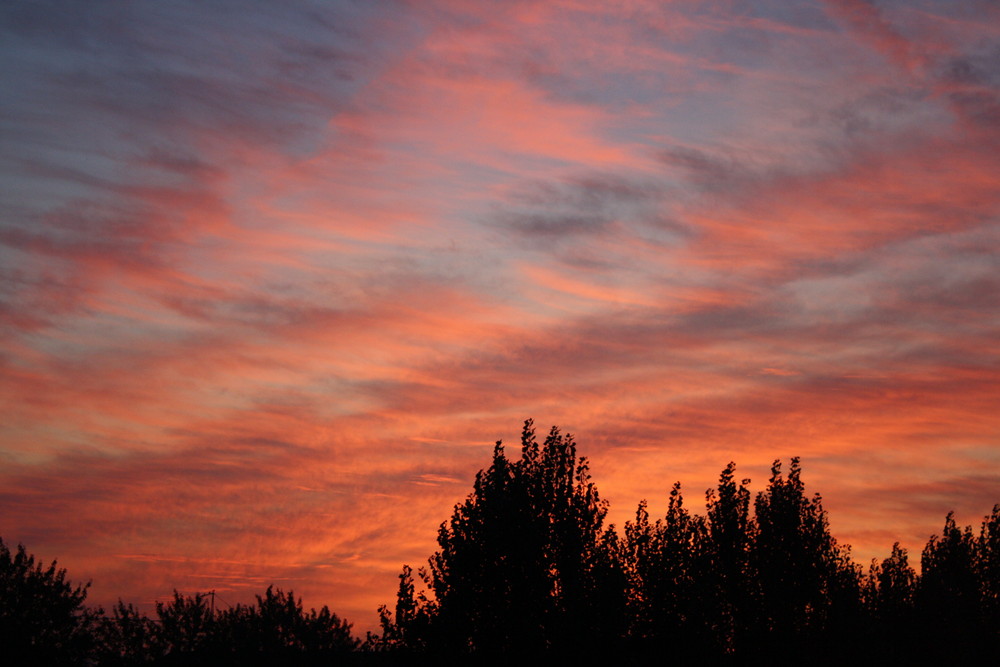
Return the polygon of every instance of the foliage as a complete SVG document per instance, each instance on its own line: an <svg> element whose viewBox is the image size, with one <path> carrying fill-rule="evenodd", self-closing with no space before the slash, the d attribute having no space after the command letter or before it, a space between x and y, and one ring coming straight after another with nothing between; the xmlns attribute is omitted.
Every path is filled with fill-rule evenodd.
<svg viewBox="0 0 1000 667"><path fill-rule="evenodd" d="M976 573L978 587L981 593L982 611L986 626L996 629L1000 633L1000 503L993 507L991 514L984 518L974 553L974 566Z"/></svg>
<svg viewBox="0 0 1000 667"><path fill-rule="evenodd" d="M827 516L819 493L810 498L805 495L799 458L792 458L788 475L783 478L780 461L774 461L768 486L755 500L756 533L753 548L754 566L759 575L763 607L761 620L773 643L812 641L819 635L830 631L860 611L847 606L860 607L861 572L850 560L849 551L840 547L829 531Z"/></svg>
<svg viewBox="0 0 1000 667"><path fill-rule="evenodd" d="M147 654L162 661L181 664L193 660L264 660L302 664L306 662L327 661L334 656L352 651L358 647L359 642L351 635L349 623L340 619L327 608L305 612L300 599L295 598L294 593L268 587L263 596L257 595L255 605L238 605L224 610L213 610L204 593L186 597L175 591L171 602L156 604L156 622L143 624L134 614L119 614L119 627L146 628L146 637L134 636L122 652L132 662L143 662Z"/></svg>
<svg viewBox="0 0 1000 667"><path fill-rule="evenodd" d="M27 552L21 543L13 554L0 538L0 646L9 664L36 662L40 664L76 664L82 662L91 649L98 613L87 609L84 605L89 584L75 586L66 579L66 570L57 568L56 560L46 567Z"/></svg>
<svg viewBox="0 0 1000 667"><path fill-rule="evenodd" d="M498 441L490 467L477 474L472 493L439 528L439 548L420 577L429 591L416 593L412 570L404 565L394 613L381 607L382 635L369 637L368 648L395 651L470 651L488 654L563 654L573 645L619 650L640 660L660 656L666 648L680 661L769 655L778 662L792 661L794 656L820 662L871 653L891 660L915 657L934 627L916 622L951 608L981 631L999 615L1000 505L984 523L978 539L948 518L942 538L932 537L923 555L927 576L920 578L909 565L906 552L896 543L889 557L872 565L867 577L831 534L820 494L806 495L799 459L792 458L787 475L775 460L767 486L752 502L747 479L737 484L733 462L722 471L717 488L706 492L706 516L690 513L677 483L670 492L666 515L652 522L646 501L640 502L634 520L626 523L622 539L603 525L608 505L600 499L583 459L577 460L574 441L554 428L540 445L529 419L522 432L520 460L509 460ZM967 650L982 650L991 633L965 632Z"/></svg>
<svg viewBox="0 0 1000 667"><path fill-rule="evenodd" d="M735 653L750 640L754 620L759 616L760 594L759 580L751 556L757 533L756 524L750 515L750 479L744 479L737 485L735 478L735 463L730 462L720 474L717 490L710 489L706 492L707 528L704 551L706 560L705 578L708 589L707 598L716 612L709 622L719 650L727 654Z"/></svg>
<svg viewBox="0 0 1000 667"><path fill-rule="evenodd" d="M160 654L155 623L131 605L120 600L112 609L112 614L101 619L97 634L98 639L96 653L100 665L139 665L152 663Z"/></svg>
<svg viewBox="0 0 1000 667"><path fill-rule="evenodd" d="M435 643L432 633L434 616L436 605L427 599L426 593L416 594L411 567L404 565L401 574L394 614L385 604L379 607L378 612L382 633L378 635L369 633L364 648L370 651L412 652L425 650Z"/></svg>
<svg viewBox="0 0 1000 667"><path fill-rule="evenodd" d="M306 656L318 660L351 651L358 647L359 642L351 635L349 623L340 619L325 606L319 611L312 609L307 613L303 609L301 599L296 599L291 591L285 593L280 589L268 588L263 596L256 596L256 606L238 605L220 615L219 621L240 653L247 656L265 656L271 659L302 661Z"/></svg>
<svg viewBox="0 0 1000 667"><path fill-rule="evenodd" d="M689 646L699 645L705 640L707 605L709 601L705 584L707 524L702 517L691 515L684 506L679 482L671 490L666 517L650 525L646 502L641 502L637 510L635 522L627 522L625 529L626 559L625 568L629 575L632 624L631 632L635 642L649 646L680 641Z"/></svg>
<svg viewBox="0 0 1000 667"><path fill-rule="evenodd" d="M908 565L908 553L897 542L892 545L891 555L877 565L873 564L869 576L869 605L876 620L885 621L908 618L913 607L917 576L913 568Z"/></svg>
<svg viewBox="0 0 1000 667"><path fill-rule="evenodd" d="M408 588L408 570L404 570L394 623L386 626L386 635L413 647L423 625L426 635L451 651L473 651L481 654L567 652L585 642L610 642L619 635L624 603L624 578L617 553L619 546L613 527L603 528L607 507L591 480L586 460L577 458L575 440L553 428L540 444L530 419L522 430L520 460L508 460L501 442L496 443L490 468L477 473L472 494L456 507L450 520L441 525L438 536L439 551L430 558L426 579L435 601L414 604Z"/></svg>

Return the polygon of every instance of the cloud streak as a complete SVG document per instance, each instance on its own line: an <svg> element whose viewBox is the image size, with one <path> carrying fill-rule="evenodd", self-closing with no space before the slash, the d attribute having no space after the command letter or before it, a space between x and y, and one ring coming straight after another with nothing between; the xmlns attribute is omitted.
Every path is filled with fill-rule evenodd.
<svg viewBox="0 0 1000 667"><path fill-rule="evenodd" d="M436 528L466 492L497 438L515 436L524 417L574 432L620 525L644 496L656 507L676 479L696 498L732 459L761 487L773 458L803 455L809 486L823 492L836 532L862 559L884 555L895 538L916 550L951 508L973 523L996 502L1000 341L1000 172L996 22L947 5L851 2L754 3L630 3L628 11L575 3L511 3L500 10L450 2L231 7L180 2L153 8L101 3L82 8L15 3L0 9L3 97L0 108L0 255L0 398L6 407L0 439L0 534L93 580L94 601L107 605L120 595L148 606L172 591L214 588L235 604L274 582L369 629L377 605L392 599L399 564L418 565L433 550Z"/></svg>

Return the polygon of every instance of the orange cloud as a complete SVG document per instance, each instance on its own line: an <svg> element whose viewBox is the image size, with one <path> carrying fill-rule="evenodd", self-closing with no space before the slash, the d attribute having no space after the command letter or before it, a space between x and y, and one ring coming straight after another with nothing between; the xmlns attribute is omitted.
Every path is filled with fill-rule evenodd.
<svg viewBox="0 0 1000 667"><path fill-rule="evenodd" d="M10 210L0 215L0 398L8 408L0 444L4 535L94 581L93 600L109 605L119 596L148 605L172 591L215 589L226 602L245 601L272 582L293 589L310 605L329 604L363 630L374 626L376 605L391 601L400 564L419 566L434 547L435 529L464 495L497 438L515 436L525 416L574 432L619 526L646 496L656 512L674 480L681 480L692 508L730 459L761 489L773 458L802 455L809 487L823 492L835 533L864 557L883 556L896 538L914 552L952 506L972 523L995 502L996 460L998 242L996 23L932 9L849 2L789 6L638 2L612 8L564 2L514 4L498 11L457 3L332 6L304 13L295 5L235 16L206 9L204 23L182 26L169 16L136 11L129 30L110 34L72 9L47 16L32 7L0 30L13 81L3 116L17 130L0 166ZM233 35L224 52L213 35Z"/></svg>

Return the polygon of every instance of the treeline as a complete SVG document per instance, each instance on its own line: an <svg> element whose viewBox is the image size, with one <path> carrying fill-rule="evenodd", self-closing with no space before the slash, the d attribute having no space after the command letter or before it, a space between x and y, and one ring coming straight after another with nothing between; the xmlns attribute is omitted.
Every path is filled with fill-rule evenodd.
<svg viewBox="0 0 1000 667"><path fill-rule="evenodd" d="M577 458L575 442L555 428L539 443L529 419L522 430L520 459L511 461L498 441L490 467L477 475L472 493L439 528L437 551L415 580L411 568L403 566L395 609L380 609L382 632L367 643L373 649L431 655L465 653L493 656L605 657L816 664L849 659L862 662L937 657L952 662L1000 656L1000 504L977 531L959 528L949 513L941 535L931 537L923 551L919 577L897 543L888 557L864 570L831 535L820 495L806 494L798 459L792 459L786 474L776 460L766 488L754 497L731 463L721 473L717 488L707 492L705 514L694 514L686 507L679 484L673 486L665 516L652 521L644 501L621 535L605 523L608 506L592 483L585 458Z"/></svg>
<svg viewBox="0 0 1000 667"><path fill-rule="evenodd" d="M522 430L520 458L512 461L498 441L490 467L477 474L472 492L438 531L439 549L417 573L404 565L395 606L380 608L381 630L362 641L351 635L351 625L326 609L305 611L293 594L270 588L252 604L217 610L208 596L175 594L149 617L121 601L110 612L85 606L86 586L73 586L54 562L45 568L20 546L13 553L0 540L0 657L8 664L338 664L436 663L459 655L464 661L605 659L799 662L818 663L939 658L950 662L1000 657L1000 504L977 530L958 527L950 513L940 535L932 536L923 551L919 576L897 543L888 557L863 569L831 535L820 496L806 494L798 460L793 458L786 473L776 461L766 488L754 497L731 463L722 471L717 488L707 491L704 514L690 512L676 483L664 517L652 520L644 500L621 534L605 522L607 509L572 438L554 429L540 442L529 419Z"/></svg>
<svg viewBox="0 0 1000 667"><path fill-rule="evenodd" d="M57 568L55 561L45 568L19 544L14 554L0 539L0 661L9 665L25 665L262 664L329 665L358 648L361 643L351 635L351 626L326 608L306 612L293 594L269 587L263 595L256 596L256 603L217 610L207 594L185 596L175 592L170 602L158 602L152 619L121 600L108 614L103 609L85 607L87 585L74 585L66 580L66 570Z"/></svg>

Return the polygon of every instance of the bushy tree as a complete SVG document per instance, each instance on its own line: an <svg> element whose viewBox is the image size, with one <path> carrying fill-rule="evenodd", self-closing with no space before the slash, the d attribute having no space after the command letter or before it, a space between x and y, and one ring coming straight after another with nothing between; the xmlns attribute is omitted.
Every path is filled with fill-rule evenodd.
<svg viewBox="0 0 1000 667"><path fill-rule="evenodd" d="M298 664L328 663L334 656L352 651L360 644L351 634L351 624L341 619L325 606L321 610L312 609L306 613L300 599L296 599L292 591L285 592L270 585L263 595L256 595L256 605L239 605L220 614L218 622L222 627L236 653L247 659L266 659L279 662L294 662Z"/></svg>
<svg viewBox="0 0 1000 667"><path fill-rule="evenodd" d="M717 489L706 491L707 523L706 543L704 550L706 560L705 575L709 589L708 596L715 611L711 621L713 633L720 651L727 654L735 653L747 643L753 632L759 631L756 622L760 614L760 591L758 574L751 559L751 551L756 538L756 524L750 514L750 502L749 479L744 479L737 485L735 474L735 463L730 462L720 474Z"/></svg>
<svg viewBox="0 0 1000 667"><path fill-rule="evenodd" d="M58 568L55 560L47 567L26 552L25 547L19 544L13 554L0 538L0 650L8 664L80 664L86 661L93 647L95 629L99 611L88 610L84 605L89 584L74 585L66 579L66 570Z"/></svg>
<svg viewBox="0 0 1000 667"><path fill-rule="evenodd" d="M872 611L875 618L882 621L897 620L907 621L912 614L917 577L913 568L909 566L907 552L897 542L893 544L891 554L879 564L873 567L869 575L870 581L869 585Z"/></svg>
<svg viewBox="0 0 1000 667"><path fill-rule="evenodd" d="M168 602L156 602L155 643L159 654L168 660L179 664L197 657L216 657L225 652L222 633L205 595L184 596L175 590L172 599Z"/></svg>
<svg viewBox="0 0 1000 667"><path fill-rule="evenodd" d="M680 485L676 483L671 491L666 516L650 524L645 501L639 504L635 522L627 522L625 529L625 569L629 576L633 625L630 630L633 644L639 652L648 653L664 645L676 645L675 653L684 648L702 654L710 644L708 616L713 613L706 586L706 524L703 517L690 514L684 506Z"/></svg>
<svg viewBox="0 0 1000 667"><path fill-rule="evenodd" d="M110 616L101 617L97 635L98 639L96 653L97 663L101 665L138 665L149 664L161 656L155 623L144 614L140 612L132 605L120 600L113 608Z"/></svg>
<svg viewBox="0 0 1000 667"><path fill-rule="evenodd" d="M718 488L706 491L706 516L693 515L685 508L679 482L671 489L666 516L650 524L646 501L641 501L635 519L625 525L624 565L629 575L629 598L632 623L629 634L632 649L642 656L651 656L669 644L675 656L693 659L733 653L750 632L759 586L750 558L756 532L750 509L749 479L737 484L735 480L735 465L731 462L721 473Z"/></svg>
<svg viewBox="0 0 1000 667"><path fill-rule="evenodd" d="M906 659L915 655L914 648L918 643L920 631L916 624L915 607L918 576L909 564L907 552L898 542L893 544L890 556L879 562L873 560L864 587L864 598L869 625L864 637L873 655L891 661Z"/></svg>
<svg viewBox="0 0 1000 667"><path fill-rule="evenodd" d="M762 619L772 645L805 645L821 634L830 639L831 630L841 631L860 611L860 572L850 559L849 551L840 547L829 531L827 516L818 493L810 499L805 495L798 458L792 458L788 477L782 476L780 460L774 462L768 487L757 496L755 503L757 531L752 552L755 569L759 574L762 597Z"/></svg>
<svg viewBox="0 0 1000 667"><path fill-rule="evenodd" d="M153 662L160 664L255 664L263 661L272 664L329 664L334 657L353 651L360 644L350 633L350 624L340 619L327 608L306 612L293 593L269 587L263 595L257 595L255 605L238 604L228 609L213 609L206 594L183 595L176 591L170 601L156 603L155 622L128 605L119 602L112 615L104 620L101 636L103 641L97 656L101 664L137 665Z"/></svg>
<svg viewBox="0 0 1000 667"><path fill-rule="evenodd" d="M473 491L440 528L438 536L439 551L430 558L426 581L434 597L429 631L438 647L487 654L565 652L586 645L612 645L623 623L624 579L617 553L619 545L612 527L604 528L607 507L590 478L586 459L577 458L575 440L553 427L543 442L538 443L531 419L526 421L522 431L520 460L508 460L501 442L495 445L491 466L476 475ZM406 604L398 607L392 630L404 640L412 623L400 623L411 613Z"/></svg>
<svg viewBox="0 0 1000 667"><path fill-rule="evenodd" d="M971 527L961 528L956 524L953 512L948 512L941 536L933 535L923 550L921 562L921 594L925 599L925 606L943 612L953 623L966 626L978 613L979 593L974 566L975 542Z"/></svg>
<svg viewBox="0 0 1000 667"><path fill-rule="evenodd" d="M412 570L409 565L404 565L399 576L400 581L394 610L390 610L387 605L381 605L378 610L381 634L368 634L363 648L368 651L390 651L398 653L411 653L422 652L440 643L433 635L436 605L428 599L424 591L417 595Z"/></svg>
<svg viewBox="0 0 1000 667"><path fill-rule="evenodd" d="M975 564L977 542L970 526L961 529L956 523L953 512L949 512L940 536L932 535L922 552L920 581L918 589L918 611L927 649L944 655L942 643L928 641L926 637L932 633L948 636L954 644L946 652L971 657L972 646L978 646L982 632L982 611Z"/></svg>
<svg viewBox="0 0 1000 667"><path fill-rule="evenodd" d="M974 552L974 565L981 595L982 612L987 627L992 628L994 637L1000 633L1000 503L993 507L991 514L984 518Z"/></svg>

